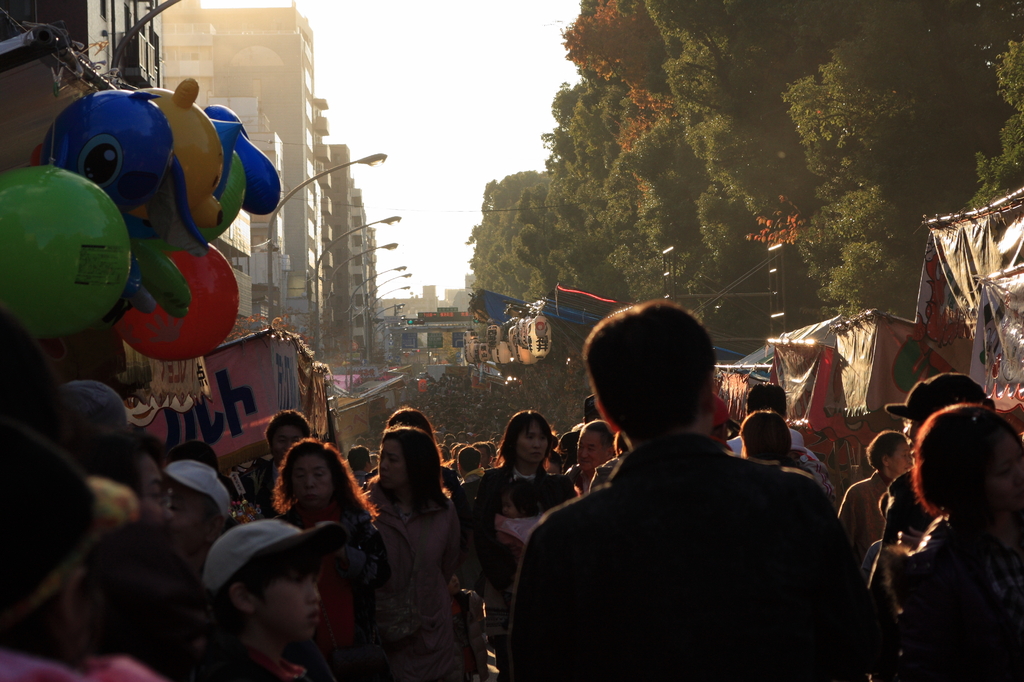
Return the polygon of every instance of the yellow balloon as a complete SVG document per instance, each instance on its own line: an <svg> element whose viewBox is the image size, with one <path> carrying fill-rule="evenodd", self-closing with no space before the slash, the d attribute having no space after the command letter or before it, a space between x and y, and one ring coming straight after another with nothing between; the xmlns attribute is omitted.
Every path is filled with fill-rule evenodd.
<svg viewBox="0 0 1024 682"><path fill-rule="evenodd" d="M173 134L173 152L181 165L185 176L188 202L196 227L215 229L221 220L221 204L212 194L219 183L223 168L223 148L214 125L199 106L195 104L199 91L198 83L193 79L189 78L182 81L173 92L165 89L147 89L143 91L159 96L153 102L166 115ZM144 206L130 212L140 218L148 219L148 209Z"/></svg>

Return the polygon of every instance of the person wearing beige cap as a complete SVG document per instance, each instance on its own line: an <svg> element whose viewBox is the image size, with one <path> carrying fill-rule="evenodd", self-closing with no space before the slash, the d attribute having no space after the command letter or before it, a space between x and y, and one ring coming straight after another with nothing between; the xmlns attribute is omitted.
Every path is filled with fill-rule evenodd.
<svg viewBox="0 0 1024 682"><path fill-rule="evenodd" d="M230 496L214 469L207 465L193 460L181 460L168 465L163 472L168 486L167 505L169 514L168 529L174 549L189 565L198 577L201 572L212 544L221 536L230 513Z"/></svg>

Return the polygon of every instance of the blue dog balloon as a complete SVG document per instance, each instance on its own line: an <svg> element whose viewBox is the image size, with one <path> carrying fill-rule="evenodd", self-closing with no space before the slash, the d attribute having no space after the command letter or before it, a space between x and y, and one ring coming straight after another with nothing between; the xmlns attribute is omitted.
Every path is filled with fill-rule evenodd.
<svg viewBox="0 0 1024 682"><path fill-rule="evenodd" d="M235 144L234 151L238 153L245 171L246 181L246 189L242 209L254 214L263 215L272 213L277 206L281 192L280 179L272 162L249 141L244 126ZM203 110L211 120L241 123L239 117L228 108L220 105L212 105Z"/></svg>
<svg viewBox="0 0 1024 682"><path fill-rule="evenodd" d="M45 138L40 160L91 179L107 193L123 213L148 202L154 196L169 166L173 149L172 131L165 115L150 100L157 98L149 93L113 90L92 93L74 102L58 115Z"/></svg>

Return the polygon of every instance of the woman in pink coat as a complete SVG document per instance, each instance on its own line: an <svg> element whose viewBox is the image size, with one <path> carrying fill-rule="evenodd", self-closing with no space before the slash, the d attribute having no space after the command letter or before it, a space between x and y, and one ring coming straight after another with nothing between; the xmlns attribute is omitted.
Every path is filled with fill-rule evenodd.
<svg viewBox="0 0 1024 682"><path fill-rule="evenodd" d="M459 523L454 507L442 491L440 473L440 457L434 441L423 431L408 426L386 430L382 440L378 478L370 484L370 499L379 511L377 525L385 544L392 571L390 580L378 591L378 623L396 682L426 682L443 678L453 666L454 637L451 616L451 600L447 586L457 567L460 546ZM420 626L400 640L395 637L397 630L388 633L388 614L385 605L406 590L411 581L413 586L412 595Z"/></svg>

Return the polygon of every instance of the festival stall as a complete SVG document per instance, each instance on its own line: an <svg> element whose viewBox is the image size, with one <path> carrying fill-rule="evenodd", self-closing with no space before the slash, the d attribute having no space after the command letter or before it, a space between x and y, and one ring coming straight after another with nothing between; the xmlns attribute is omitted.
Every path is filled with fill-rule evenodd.
<svg viewBox="0 0 1024 682"><path fill-rule="evenodd" d="M161 363L162 375L151 383L147 398L130 397L126 401L131 423L156 436L169 448L187 440L200 440L212 446L223 470L270 453L264 434L271 418L280 410L291 409L303 412L316 436L329 438L327 389L329 370L326 365L312 361L312 354L296 335L281 331L268 330L225 344L202 358Z"/></svg>

